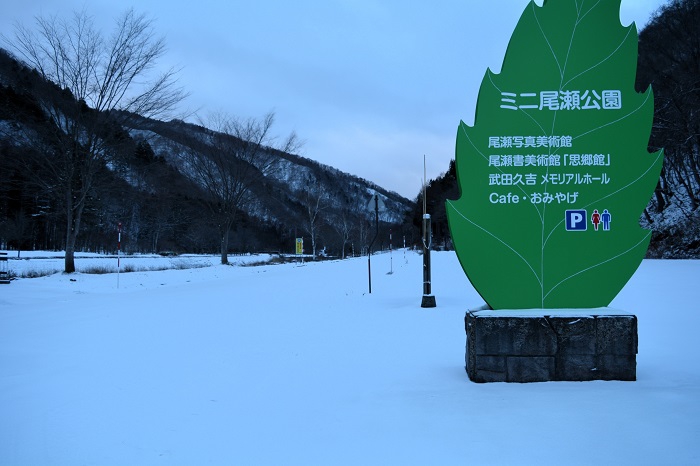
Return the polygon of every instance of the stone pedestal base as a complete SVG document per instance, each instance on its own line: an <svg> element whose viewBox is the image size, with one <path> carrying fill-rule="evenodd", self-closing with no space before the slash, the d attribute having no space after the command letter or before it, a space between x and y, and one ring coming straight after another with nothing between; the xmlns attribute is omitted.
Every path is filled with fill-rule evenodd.
<svg viewBox="0 0 700 466"><path fill-rule="evenodd" d="M466 356L466 371L471 381L478 382L540 382L547 381L636 380L636 356L638 347L637 320L635 315L604 308L587 310L478 310L466 312L465 327L467 335Z"/></svg>

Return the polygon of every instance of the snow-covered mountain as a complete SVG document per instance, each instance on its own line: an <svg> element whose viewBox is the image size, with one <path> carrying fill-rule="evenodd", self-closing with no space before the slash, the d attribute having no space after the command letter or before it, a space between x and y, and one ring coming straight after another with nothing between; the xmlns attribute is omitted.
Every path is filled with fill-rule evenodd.
<svg viewBox="0 0 700 466"><path fill-rule="evenodd" d="M99 114L100 128L96 132L102 152L92 163L90 177L78 178L87 197L77 248L84 250L105 250L114 247L113 236L118 224L122 224L126 249L144 252L174 251L187 252L214 252L221 243L221 226L216 203L201 176L194 172L191 162L195 156L205 161L212 156L215 142L223 137L237 140L234 136L180 120L162 121L116 111ZM231 252L292 250L296 238L311 236L317 249L333 255L343 255L351 250L361 251L369 245L378 227L380 239L377 245L388 246L390 231L405 236L415 236L408 214L415 206L412 201L368 181L304 157L263 145L263 150L272 169L267 170L246 188L250 195L236 205L236 220L231 230L229 242ZM57 167L56 160L65 157L65 146L57 148L55 119L47 118L45 103L49 94L55 109L70 105L73 113L95 122L95 111L74 99L69 91L59 89L0 49L0 200L0 246L25 249L62 249L66 212L66 195L57 188L67 173L79 173L86 166L74 158L76 172ZM367 205L375 192L380 196L384 207L375 226L375 214Z"/></svg>

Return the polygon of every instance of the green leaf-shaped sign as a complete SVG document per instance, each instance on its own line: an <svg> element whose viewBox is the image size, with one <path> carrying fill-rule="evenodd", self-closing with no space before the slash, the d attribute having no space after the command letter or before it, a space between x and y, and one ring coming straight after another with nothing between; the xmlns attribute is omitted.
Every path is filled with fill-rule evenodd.
<svg viewBox="0 0 700 466"><path fill-rule="evenodd" d="M647 150L653 116L653 92L639 93L634 90L638 39L635 25L623 28L619 19L620 0L546 0L541 8L531 1L521 17L508 46L500 75L487 70L481 85L473 128L460 122L456 146L456 163L461 199L447 202L449 222L458 258L472 284L493 309L549 308L592 308L608 306L636 270L647 251L651 232L640 227L638 221L657 183L663 160L662 153L649 154Z"/></svg>

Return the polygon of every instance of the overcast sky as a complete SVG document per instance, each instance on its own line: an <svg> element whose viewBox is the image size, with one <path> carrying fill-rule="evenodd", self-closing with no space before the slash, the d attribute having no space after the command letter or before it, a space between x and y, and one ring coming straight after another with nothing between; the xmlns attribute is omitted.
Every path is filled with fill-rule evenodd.
<svg viewBox="0 0 700 466"><path fill-rule="evenodd" d="M222 0L218 1L140 0L133 5L136 11L153 17L157 33L165 37L169 51L159 64L182 67L179 83L191 94L181 109L197 110L202 117L217 110L241 117L260 117L271 110L276 113L275 133L283 137L294 131L305 142L299 154L367 179L412 199L419 193L423 175L423 155L427 160L427 175L430 180L445 171L454 154L456 132L460 119L472 125L479 85L487 67L499 71L508 41L528 0L436 0L419 2L411 0ZM25 0L3 4L0 31L9 37L15 20L32 27L36 15L67 15L84 7L106 31L112 31L113 20L131 6L130 1L96 0ZM655 10L667 2L659 0L622 0L621 21L625 26L634 21L641 30Z"/></svg>

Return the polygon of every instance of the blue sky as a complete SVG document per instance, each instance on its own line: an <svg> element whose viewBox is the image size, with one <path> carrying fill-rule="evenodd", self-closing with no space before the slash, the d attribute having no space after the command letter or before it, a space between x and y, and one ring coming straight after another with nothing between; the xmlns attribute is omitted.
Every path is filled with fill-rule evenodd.
<svg viewBox="0 0 700 466"><path fill-rule="evenodd" d="M181 110L196 110L201 117L218 110L240 117L259 117L272 110L276 113L275 133L282 138L294 130L305 142L299 154L367 179L412 199L419 193L423 175L423 155L427 156L427 178L434 178L447 169L454 152L456 130L460 120L472 124L479 85L487 67L498 72L511 34L528 0L437 0L430 2L386 0L207 1L139 0L133 8L154 18L157 33L164 36L169 50L160 63L163 67L182 67L179 82L190 95ZM31 26L36 15L67 15L84 7L107 32L112 30L113 19L132 5L128 2L69 0L26 1L3 5L0 31L9 37L14 20ZM635 21L639 30L664 2L659 0L622 0L621 21L625 25Z"/></svg>

